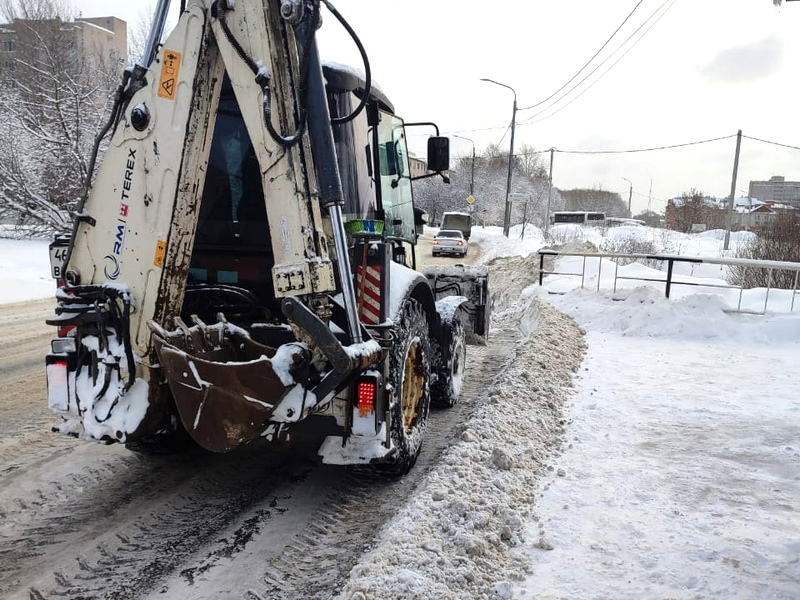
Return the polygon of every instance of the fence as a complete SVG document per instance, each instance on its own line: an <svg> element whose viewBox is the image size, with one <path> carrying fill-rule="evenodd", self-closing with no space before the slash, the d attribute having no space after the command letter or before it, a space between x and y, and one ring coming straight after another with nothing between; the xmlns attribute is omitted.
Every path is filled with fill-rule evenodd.
<svg viewBox="0 0 800 600"><path fill-rule="evenodd" d="M745 288L739 285L692 281L676 279L674 268L676 264L707 264L750 269L764 269L768 271L768 277L763 309L759 314L766 313L772 289L772 275L777 270L794 272L793 285L791 292L789 311L793 312L800 279L800 263L718 257L692 257L672 255L598 253L563 252L552 250L539 250L539 282L541 286L545 275L581 276L581 288L584 288L587 275L587 258L598 259L597 278L597 290L600 290L604 257L614 261L614 278L613 291L617 292L617 281L628 280L663 283L665 287L665 295L668 299L674 285L739 290L736 312L743 312L742 299ZM667 266L664 277L636 277L619 275L619 263L622 259L629 261L654 261L660 263L666 262ZM546 256L557 257L571 256L583 258L581 273L571 272L548 271L543 267Z"/></svg>

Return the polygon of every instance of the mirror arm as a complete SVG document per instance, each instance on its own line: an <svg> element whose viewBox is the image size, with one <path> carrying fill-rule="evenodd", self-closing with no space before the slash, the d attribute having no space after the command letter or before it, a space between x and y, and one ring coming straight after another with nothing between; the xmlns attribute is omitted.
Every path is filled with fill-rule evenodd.
<svg viewBox="0 0 800 600"><path fill-rule="evenodd" d="M440 175L445 183L450 183L450 178L442 172L434 172L426 174L409 178L413 181L436 176Z"/></svg>

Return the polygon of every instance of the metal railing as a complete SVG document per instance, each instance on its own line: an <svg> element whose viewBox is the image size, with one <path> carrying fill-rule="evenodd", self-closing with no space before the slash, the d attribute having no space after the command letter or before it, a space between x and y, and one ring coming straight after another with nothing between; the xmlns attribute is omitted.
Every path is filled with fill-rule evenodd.
<svg viewBox="0 0 800 600"><path fill-rule="evenodd" d="M673 286L678 285L739 290L736 312L742 312L742 297L746 288L742 285L724 284L679 280L675 278L674 267L676 263L709 264L743 268L742 280L747 269L763 269L768 271L766 292L762 314L766 313L772 287L773 273L777 271L794 271L793 284L789 311L793 312L796 298L799 292L798 287L800 280L800 263L790 262L718 257L691 257L675 255L567 252L551 250L539 250L539 282L541 286L545 275L581 276L581 289L585 288L587 258L598 259L597 275L597 291L600 291L603 258L614 260L614 280L613 291L617 292L617 282L621 280L630 280L663 283L665 287L665 296L669 298ZM619 275L619 262L623 259L630 262L643 261L667 262L667 268L664 278L623 276ZM544 267L544 261L546 256L557 257L571 256L583 258L581 273L571 272L547 271Z"/></svg>

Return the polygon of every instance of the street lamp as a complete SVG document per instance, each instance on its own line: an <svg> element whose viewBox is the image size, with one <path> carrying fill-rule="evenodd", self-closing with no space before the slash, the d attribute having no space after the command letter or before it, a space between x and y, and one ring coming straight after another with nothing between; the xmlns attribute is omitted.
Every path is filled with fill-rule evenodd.
<svg viewBox="0 0 800 600"><path fill-rule="evenodd" d="M471 173L469 195L473 197L474 191L474 178L475 162L476 154L475 149L475 145L474 141L469 138L455 134L452 136L458 138L468 141L472 144L472 154Z"/></svg>
<svg viewBox="0 0 800 600"><path fill-rule="evenodd" d="M632 201L632 193L633 189L631 181L624 177L621 178L626 181L630 184L629 197L628 209L629 211L629 217L632 217L631 205Z"/></svg>
<svg viewBox="0 0 800 600"><path fill-rule="evenodd" d="M516 91L511 87L502 83L486 78L481 78L481 81L489 82L511 90L514 95L513 108L511 126L511 133L510 146L508 158L508 168L506 194L506 201L504 219L503 235L508 237L509 233L511 214L509 199L512 179L512 166L514 146L515 126L517 107Z"/></svg>

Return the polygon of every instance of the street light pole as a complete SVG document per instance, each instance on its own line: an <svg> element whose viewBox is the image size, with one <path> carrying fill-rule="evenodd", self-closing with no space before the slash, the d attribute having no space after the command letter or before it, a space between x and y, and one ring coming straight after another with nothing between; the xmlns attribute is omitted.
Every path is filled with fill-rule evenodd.
<svg viewBox="0 0 800 600"><path fill-rule="evenodd" d="M513 108L511 126L511 133L510 146L508 158L508 167L506 193L506 201L504 219L503 235L508 237L509 233L511 216L510 203L510 194L512 179L513 153L514 151L515 126L517 107L517 100L515 90L509 86L487 78L481 78L481 81L489 82L511 90L514 95Z"/></svg>
<svg viewBox="0 0 800 600"><path fill-rule="evenodd" d="M632 189L633 191L632 183L631 181L624 177L622 177L622 179L629 183L630 187L629 194L629 204L628 202L629 217L632 217L631 205L632 203Z"/></svg>
<svg viewBox="0 0 800 600"><path fill-rule="evenodd" d="M554 153L556 149L552 146L550 149L550 163L548 179L548 197L546 210L545 223L545 234L549 233L549 227L550 209L552 197L553 171Z"/></svg>

